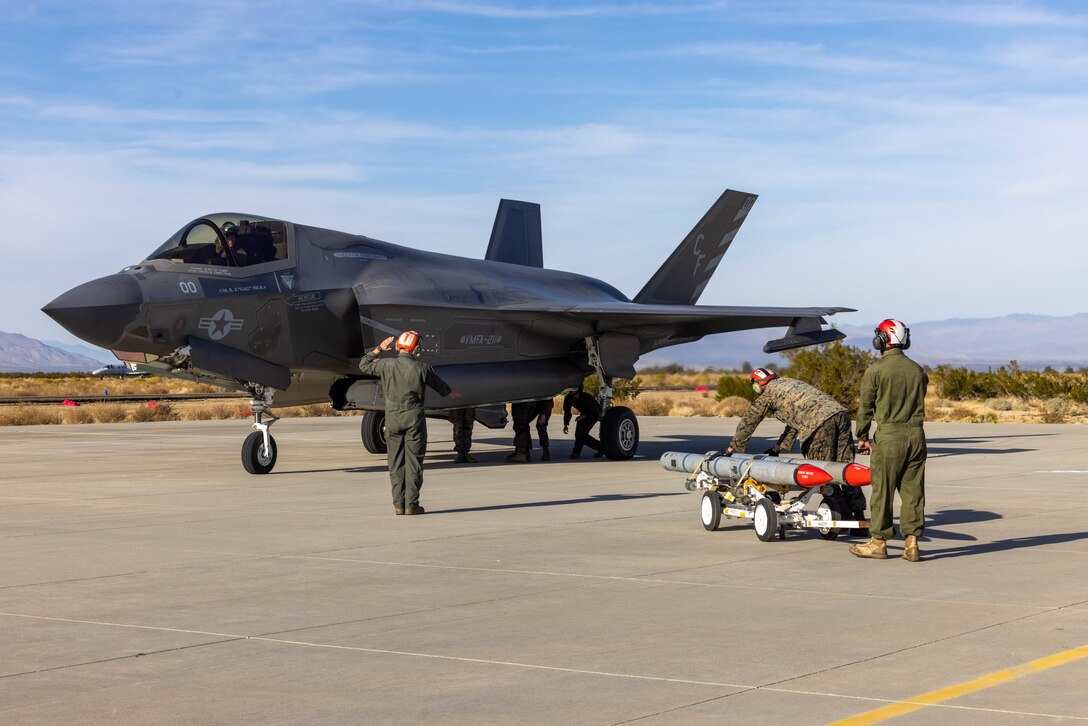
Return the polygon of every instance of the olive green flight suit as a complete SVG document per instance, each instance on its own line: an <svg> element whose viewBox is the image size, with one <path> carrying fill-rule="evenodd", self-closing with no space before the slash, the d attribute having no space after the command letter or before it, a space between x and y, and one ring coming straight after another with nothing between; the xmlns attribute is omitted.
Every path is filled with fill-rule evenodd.
<svg viewBox="0 0 1088 726"><path fill-rule="evenodd" d="M453 391L433 370L429 365L420 361L407 351L399 351L395 358L378 358L378 354L370 349L359 364L360 370L366 374L378 376L381 380L385 402L385 427L387 446L387 456L394 506L399 509L418 505L423 476L422 467L427 441L426 422L423 405L425 388L429 387L445 397Z"/></svg>
<svg viewBox="0 0 1088 726"><path fill-rule="evenodd" d="M924 370L897 348L890 348L864 372L856 428L859 441L867 441L874 416L878 424L870 464L871 471L870 530L874 539L889 540L893 534L892 511L894 492L898 490L901 498L900 529L902 535L922 536L924 523L924 485L927 450L923 428L924 407L928 378Z"/></svg>

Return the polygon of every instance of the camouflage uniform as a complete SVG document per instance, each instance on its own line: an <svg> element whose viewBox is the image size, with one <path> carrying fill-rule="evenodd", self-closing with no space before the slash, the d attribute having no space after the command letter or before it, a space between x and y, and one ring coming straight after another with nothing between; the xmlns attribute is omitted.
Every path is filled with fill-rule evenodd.
<svg viewBox="0 0 1088 726"><path fill-rule="evenodd" d="M590 435L590 430L599 421L601 414L601 406L597 399L587 392L581 390L569 393L565 396L563 405L564 413L564 429L568 428L572 413L572 408L580 411L576 421L575 438L571 458L579 458L583 447L587 445L599 454L601 450L601 442Z"/></svg>
<svg viewBox="0 0 1088 726"><path fill-rule="evenodd" d="M454 449L462 459L468 454L471 448L473 427L475 420L475 408L467 408L465 409L457 409L451 412L450 418L453 428L453 439Z"/></svg>
<svg viewBox="0 0 1088 726"><path fill-rule="evenodd" d="M861 383L861 396L857 420L857 433L860 441L867 441L874 417L879 422L871 456L872 506L871 533L875 539L887 541L893 535L892 510L894 492L898 490L901 498L900 531L905 536L922 536L924 521L924 486L927 451L923 427L925 397L929 379L924 370L897 348L890 348L866 370Z"/></svg>
<svg viewBox="0 0 1088 726"><path fill-rule="evenodd" d="M552 415L553 403L553 399L549 399L536 400L535 405L536 428L538 437L538 441L543 453L543 458L546 460L550 459L550 441L548 431L548 424Z"/></svg>
<svg viewBox="0 0 1088 726"><path fill-rule="evenodd" d="M385 420L388 462L394 505L398 510L417 506L423 477L422 467L427 441L426 421L423 405L425 388L430 387L443 396L449 395L453 389L435 374L432 368L405 351L400 351L395 358L378 358L378 353L370 349L358 366L364 374L374 375L380 377L385 401Z"/></svg>
<svg viewBox="0 0 1088 726"><path fill-rule="evenodd" d="M532 447L532 441L530 431L530 425L536 410L536 401L520 402L511 404L511 416L514 434L514 444L516 452L524 453L527 458Z"/></svg>
<svg viewBox="0 0 1088 726"><path fill-rule="evenodd" d="M826 461L853 462L856 454L850 427L850 420L846 409L831 396L804 382L788 378L777 378L764 385L762 393L753 401L745 412L729 446L736 452L744 452L750 438L758 424L770 413L786 426L775 447L781 451L789 451L797 438L801 439L802 457ZM836 495L840 502L840 509L844 518L863 519L866 504L864 495L859 488L848 486L842 487L836 486Z"/></svg>

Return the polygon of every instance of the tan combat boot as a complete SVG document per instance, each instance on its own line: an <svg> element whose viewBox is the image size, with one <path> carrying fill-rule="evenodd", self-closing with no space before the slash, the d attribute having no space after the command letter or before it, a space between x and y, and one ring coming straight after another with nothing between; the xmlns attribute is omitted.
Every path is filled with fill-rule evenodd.
<svg viewBox="0 0 1088 726"><path fill-rule="evenodd" d="M907 535L905 546L902 556L903 559L912 562L918 562L920 559L920 555L916 535Z"/></svg>
<svg viewBox="0 0 1088 726"><path fill-rule="evenodd" d="M848 550L853 554L862 558L883 559L887 559L886 541L873 537L868 543L857 545L852 545Z"/></svg>
<svg viewBox="0 0 1088 726"><path fill-rule="evenodd" d="M514 453L507 456L505 460L509 463L527 463L531 461L531 458L528 450L518 448Z"/></svg>

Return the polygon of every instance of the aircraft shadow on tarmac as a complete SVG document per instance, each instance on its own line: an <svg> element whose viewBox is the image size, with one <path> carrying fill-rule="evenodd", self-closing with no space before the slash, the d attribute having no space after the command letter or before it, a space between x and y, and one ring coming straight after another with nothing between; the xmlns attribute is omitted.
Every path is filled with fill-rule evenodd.
<svg viewBox="0 0 1088 726"><path fill-rule="evenodd" d="M527 502L447 509L428 509L428 514L444 514L501 510L582 504L599 502L626 501L663 497L686 496L688 491L643 494L606 494L570 499Z"/></svg>
<svg viewBox="0 0 1088 726"><path fill-rule="evenodd" d="M992 448L982 448L971 445L980 444L988 444L1000 439L1017 439L1056 435L1051 433L1040 433L1038 434L990 436L967 437L927 438L928 458L941 458L951 456L974 455L1009 454L1030 452L1038 450L1033 448L1004 446L1000 446Z"/></svg>

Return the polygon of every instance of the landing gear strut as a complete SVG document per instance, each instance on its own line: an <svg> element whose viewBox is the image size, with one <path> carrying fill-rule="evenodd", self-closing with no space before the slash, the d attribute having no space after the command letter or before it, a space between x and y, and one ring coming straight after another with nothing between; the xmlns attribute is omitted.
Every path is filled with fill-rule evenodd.
<svg viewBox="0 0 1088 726"><path fill-rule="evenodd" d="M599 384L598 394L602 407L602 415L600 423L600 439L603 452L609 460L624 460L632 458L637 451L639 440L639 428L636 415L628 407L612 405L613 389L611 385L612 377L605 374L601 361L597 338L589 336L585 340L590 365L596 370Z"/></svg>
<svg viewBox="0 0 1088 726"><path fill-rule="evenodd" d="M271 413L271 408L275 391L258 385L250 389L253 396L250 405L254 415L253 432L248 435L243 444L241 452L243 467L251 474L260 475L270 473L276 464L277 450L275 440L271 435L269 429L280 418ZM265 414L271 420L264 421Z"/></svg>

